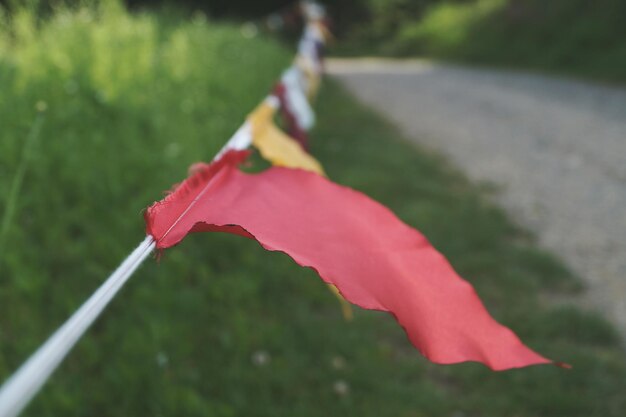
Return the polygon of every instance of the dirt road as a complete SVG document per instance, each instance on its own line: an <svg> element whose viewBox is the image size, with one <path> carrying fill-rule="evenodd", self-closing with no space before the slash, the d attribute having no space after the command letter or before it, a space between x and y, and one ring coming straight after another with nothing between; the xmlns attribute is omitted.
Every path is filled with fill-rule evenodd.
<svg viewBox="0 0 626 417"><path fill-rule="evenodd" d="M626 336L626 89L518 73L459 68L418 61L358 60L330 60L328 67L329 73L340 80L359 99L385 115L400 126L408 136L422 145L444 153L473 180L494 182L502 187L497 198L519 223L536 233L541 245L555 252L589 284L588 301L606 313Z"/></svg>

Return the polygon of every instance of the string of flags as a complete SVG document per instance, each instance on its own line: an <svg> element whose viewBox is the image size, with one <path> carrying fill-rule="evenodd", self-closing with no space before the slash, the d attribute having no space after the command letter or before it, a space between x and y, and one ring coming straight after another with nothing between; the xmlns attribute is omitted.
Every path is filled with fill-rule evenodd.
<svg viewBox="0 0 626 417"><path fill-rule="evenodd" d="M324 7L312 1L304 1L300 3L305 26L293 64L283 73L271 94L259 104L211 163L193 164L188 178L177 186L162 200L154 203L144 213L147 237L93 295L0 389L0 417L17 416L132 274L154 249L163 251L181 242L191 232L226 232L254 240L267 250L284 252L300 265L314 270L341 302L344 317L353 317L349 302L362 308L389 312L404 329L410 341L421 354L434 363L449 364L471 361L479 362L496 371L541 364L567 365L551 361L525 346L511 330L495 321L489 314L471 285L460 277L444 257L418 231L402 222L387 208L361 193L333 182L327 178L321 164L308 151L308 132L316 121L311 104L317 93L322 77L324 48L332 37L325 21ZM251 146L273 166L260 173L246 174L238 166L249 158ZM278 112L282 115L285 132L273 121Z"/></svg>
<svg viewBox="0 0 626 417"><path fill-rule="evenodd" d="M274 166L259 174L245 174L237 168L250 154L242 147L228 151L211 164L195 165L190 176L163 200L153 204L145 211L146 231L154 240L159 251L177 245L188 234L194 232L227 232L256 240L267 250L285 252L299 264L313 269L346 300L363 308L390 312L399 322L416 348L431 361L444 364L472 361L480 362L495 370L500 370L552 362L523 345L514 333L491 318L470 284L459 277L446 260L420 233L402 222L385 207L356 191L334 184L325 177L321 164L308 153L306 132L313 126L315 119L310 103L317 91L323 71L323 47L330 37L324 23L323 7L306 1L303 7L307 22L294 64L284 72L274 92L247 118L246 141ZM287 133L281 131L272 120L277 108L283 112Z"/></svg>

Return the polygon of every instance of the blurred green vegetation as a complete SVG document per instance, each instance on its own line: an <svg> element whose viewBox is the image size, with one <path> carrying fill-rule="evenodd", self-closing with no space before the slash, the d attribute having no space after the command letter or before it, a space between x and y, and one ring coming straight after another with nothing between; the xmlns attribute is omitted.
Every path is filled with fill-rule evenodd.
<svg viewBox="0 0 626 417"><path fill-rule="evenodd" d="M370 18L354 26L350 40L340 52L344 54L378 54L396 56L425 56L472 63L526 68L620 82L626 81L626 3L622 0L462 0L429 0L364 0L370 7Z"/></svg>
<svg viewBox="0 0 626 417"><path fill-rule="evenodd" d="M496 318L515 329L527 343L550 357L574 364L572 372L547 366L494 374L476 363L445 367L428 364L410 345L399 326L386 314L358 311L354 323L343 322L337 303L313 272L299 267L284 255L266 252L252 241L221 234L196 234L155 261L148 261L72 353L24 414L34 416L308 416L331 415L389 416L621 416L626 406L626 367L615 330L600 317L551 300L576 297L581 285L556 260L533 247L531 238L511 225L502 212L487 203L485 191L470 184L438 157L406 145L399 133L374 114L358 105L335 84L328 83L317 103L320 124L314 133L313 153L319 157L332 179L365 192L392 208L402 219L423 231L475 286ZM0 220L13 207L0 256L0 380L4 380L102 281L143 237L142 210L180 179L193 161L210 159L272 85L292 54L267 38L244 39L238 27L216 24L197 14L188 22L171 13L129 14L113 0L91 7L59 8L44 22L26 8L2 17L0 45Z"/></svg>

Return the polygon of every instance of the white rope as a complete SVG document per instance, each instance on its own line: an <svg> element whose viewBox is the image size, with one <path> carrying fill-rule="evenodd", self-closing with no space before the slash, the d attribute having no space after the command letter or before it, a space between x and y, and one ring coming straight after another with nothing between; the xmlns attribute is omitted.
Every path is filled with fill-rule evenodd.
<svg viewBox="0 0 626 417"><path fill-rule="evenodd" d="M213 160L217 160L225 153L230 150L244 150L249 148L252 144L253 139L252 136L252 126L246 121L235 133L216 155ZM268 95L263 101L273 108L277 110L280 106L279 99L273 95Z"/></svg>
<svg viewBox="0 0 626 417"><path fill-rule="evenodd" d="M155 247L155 241L149 235L126 259L118 268L90 298L73 314L71 318L50 337L18 370L0 389L0 417L14 417L18 415L34 396L85 332L97 318L126 282L141 263L145 260Z"/></svg>

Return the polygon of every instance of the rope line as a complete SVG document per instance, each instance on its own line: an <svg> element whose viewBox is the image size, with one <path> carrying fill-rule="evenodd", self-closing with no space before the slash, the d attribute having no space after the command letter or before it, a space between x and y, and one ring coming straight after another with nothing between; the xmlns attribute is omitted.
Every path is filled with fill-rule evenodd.
<svg viewBox="0 0 626 417"><path fill-rule="evenodd" d="M151 236L147 236L95 293L36 351L0 389L0 417L16 417L35 395L81 337L128 280L141 263L145 260L155 247L155 242Z"/></svg>

